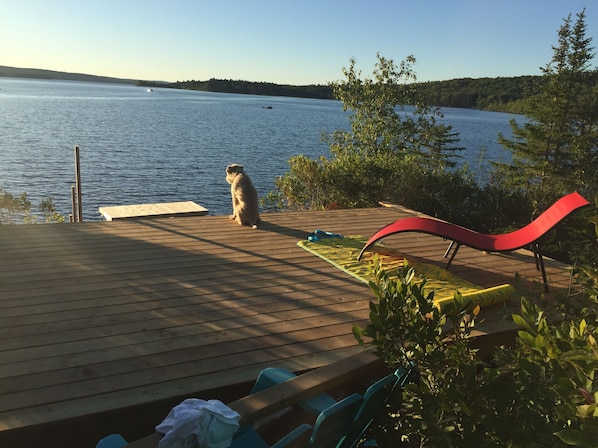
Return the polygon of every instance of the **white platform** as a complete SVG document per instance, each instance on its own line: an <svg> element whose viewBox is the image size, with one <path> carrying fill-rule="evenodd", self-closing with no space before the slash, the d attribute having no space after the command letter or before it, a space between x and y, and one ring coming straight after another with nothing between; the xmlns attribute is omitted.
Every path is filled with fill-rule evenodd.
<svg viewBox="0 0 598 448"><path fill-rule="evenodd" d="M153 204L142 204L117 206L99 207L99 212L107 222L118 219L133 219L153 217L197 216L207 215L209 210L191 201L183 202L161 203Z"/></svg>

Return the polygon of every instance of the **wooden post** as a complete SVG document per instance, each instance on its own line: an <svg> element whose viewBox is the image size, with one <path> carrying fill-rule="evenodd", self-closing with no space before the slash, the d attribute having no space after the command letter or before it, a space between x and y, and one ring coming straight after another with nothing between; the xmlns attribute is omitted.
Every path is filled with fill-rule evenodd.
<svg viewBox="0 0 598 448"><path fill-rule="evenodd" d="M72 212L69 218L69 222L77 222L77 213L76 192L76 186L72 185L71 188L71 192Z"/></svg>
<svg viewBox="0 0 598 448"><path fill-rule="evenodd" d="M77 145L74 147L75 151L75 157L76 177L77 199L77 215L75 221L78 222L83 222L82 207L82 203L81 180L80 165L79 146Z"/></svg>

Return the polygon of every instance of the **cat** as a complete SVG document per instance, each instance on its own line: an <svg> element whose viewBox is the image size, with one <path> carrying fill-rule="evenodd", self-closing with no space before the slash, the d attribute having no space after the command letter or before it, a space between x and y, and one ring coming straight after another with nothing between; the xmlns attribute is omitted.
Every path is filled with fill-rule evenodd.
<svg viewBox="0 0 598 448"><path fill-rule="evenodd" d="M235 219L238 224L250 226L255 229L261 222L259 212L258 193L249 176L245 173L243 165L232 164L226 167L226 180L231 186L231 195L232 199L233 213L229 218Z"/></svg>

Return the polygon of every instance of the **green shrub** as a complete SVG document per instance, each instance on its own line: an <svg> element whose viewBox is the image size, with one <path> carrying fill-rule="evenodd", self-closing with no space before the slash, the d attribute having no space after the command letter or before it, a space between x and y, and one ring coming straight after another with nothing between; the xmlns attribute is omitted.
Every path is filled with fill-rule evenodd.
<svg viewBox="0 0 598 448"><path fill-rule="evenodd" d="M32 204L26 193L22 193L20 196L16 196L0 188L0 224L14 224L18 222L29 224L38 222L38 216L31 212ZM49 197L41 200L38 208L40 216L43 216L46 223L55 222L64 222L64 217L56 212L53 197Z"/></svg>
<svg viewBox="0 0 598 448"><path fill-rule="evenodd" d="M449 312L440 312L433 304L433 292L426 292L425 283L417 285L412 282L414 271L407 265L398 272L398 280L392 280L376 261L374 268L377 280L370 285L375 297L370 304L370 322L365 328L354 327L354 335L361 345L374 345L376 352L393 368L415 362L419 372L419 379L405 386L390 402L388 410L372 427L368 437L377 440L379 446L438 447L524 447L595 446L598 439L598 380L595 375L598 365L597 324L582 319L551 324L540 308L522 297L520 314L512 317L521 326L515 346L498 348L491 363L485 363L470 345L469 335L476 322L477 309L467 311L458 293Z"/></svg>

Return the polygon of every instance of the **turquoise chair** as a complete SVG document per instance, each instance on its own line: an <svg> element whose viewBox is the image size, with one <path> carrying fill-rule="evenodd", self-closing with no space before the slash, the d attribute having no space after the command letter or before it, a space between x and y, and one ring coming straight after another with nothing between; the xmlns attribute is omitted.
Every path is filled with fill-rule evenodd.
<svg viewBox="0 0 598 448"><path fill-rule="evenodd" d="M379 380L368 388L363 397L355 393L339 401L326 394L322 394L299 403L302 407L317 416L313 428L308 424L301 425L270 447L250 425L240 428L233 438L231 448L297 448L301 447L320 448L349 448L355 446L367 429L378 412L382 409L388 398L390 390L398 386L403 386L415 373L415 367L407 369L398 369L393 373ZM285 369L269 368L262 370L251 392L254 393L293 378L295 374ZM120 434L112 434L99 441L95 448L121 448L128 444Z"/></svg>
<svg viewBox="0 0 598 448"><path fill-rule="evenodd" d="M391 391L403 377L397 377L396 373L387 376L379 380L368 388L364 395L364 401L347 432L345 437L338 446L338 448L350 448L355 446L362 437L376 416L384 407L387 401Z"/></svg>
<svg viewBox="0 0 598 448"><path fill-rule="evenodd" d="M97 443L95 448L120 448L125 446L129 443L119 434L112 434L103 438Z"/></svg>
<svg viewBox="0 0 598 448"><path fill-rule="evenodd" d="M361 406L356 413L348 417L348 424L343 435L336 445L329 445L339 448L350 448L357 444L375 417L384 407L392 390L397 387L401 387L413 378L417 373L415 366L406 369L402 367L371 385L365 392ZM294 378L295 374L283 368L267 368L261 371L251 392L254 393L267 388ZM336 400L327 394L323 393L298 403L300 407L315 415L320 415L337 404ZM314 434L318 427L314 425Z"/></svg>
<svg viewBox="0 0 598 448"><path fill-rule="evenodd" d="M259 375L250 393L253 394L260 391L284 382L296 377L295 373L283 368L274 368L270 367L262 370ZM327 394L323 393L314 397L301 401L298 405L307 411L314 415L319 415L321 412L337 403L337 401Z"/></svg>
<svg viewBox="0 0 598 448"><path fill-rule="evenodd" d="M283 368L266 368L261 371L250 393L252 394L284 382L296 377L295 373ZM315 416L323 411L336 403L336 400L326 393L323 393L302 401L298 405ZM413 365L408 368L400 367L393 373L374 384L370 388L374 387L377 383L384 383L384 387L388 386L393 389L397 386L402 386L416 375L416 370Z"/></svg>
<svg viewBox="0 0 598 448"><path fill-rule="evenodd" d="M308 446L311 448L336 448L340 447L350 432L355 418L364 401L363 397L358 394L352 394L336 403L319 414L314 425L314 428Z"/></svg>
<svg viewBox="0 0 598 448"><path fill-rule="evenodd" d="M312 427L308 424L303 424L294 430L270 447L252 427L242 428L233 438L230 448L302 448L308 445L312 432Z"/></svg>
<svg viewBox="0 0 598 448"><path fill-rule="evenodd" d="M363 403L363 397L357 393L337 402L319 414L312 429L310 425L304 424L286 436L274 445L271 448L293 448L297 447L330 448L340 447L351 427L354 419ZM259 435L250 425L240 429L233 439L231 448L270 448Z"/></svg>
<svg viewBox="0 0 598 448"><path fill-rule="evenodd" d="M237 433L233 439L230 448L303 448L308 446L312 432L312 427L308 424L303 424L294 430L270 447L257 433L252 427L247 427ZM122 448L129 443L119 434L112 434L103 438L96 444L96 448Z"/></svg>

